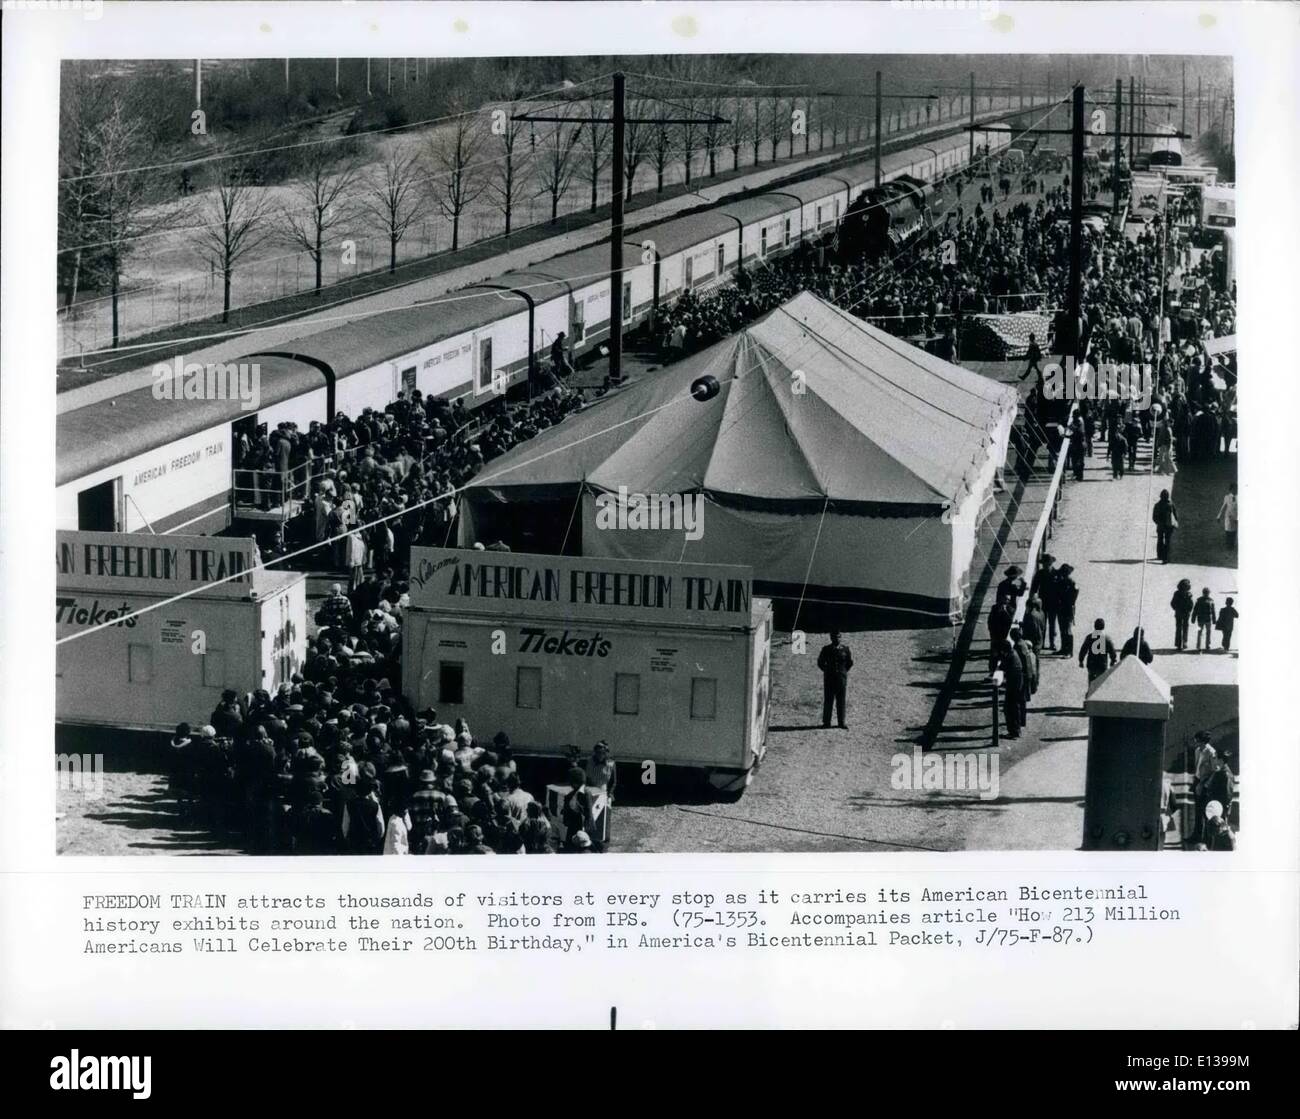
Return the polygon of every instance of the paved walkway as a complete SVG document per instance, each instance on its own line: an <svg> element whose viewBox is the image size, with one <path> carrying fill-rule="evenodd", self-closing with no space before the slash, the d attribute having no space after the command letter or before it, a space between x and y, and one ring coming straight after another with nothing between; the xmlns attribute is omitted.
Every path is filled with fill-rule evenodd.
<svg viewBox="0 0 1300 1119"><path fill-rule="evenodd" d="M1076 613L1076 656L1069 659L1045 655L1040 662L1040 688L1030 705L1027 728L1019 740L1001 744L999 812L979 818L963 838L967 849L1077 849L1081 841L1088 727L1082 706L1088 679L1076 660L1079 645L1095 617L1103 617L1118 647L1142 621L1155 657L1152 667L1171 684L1237 682L1237 656L1174 654L1169 599L1179 579L1190 578L1196 591L1208 585L1218 604L1238 591L1235 560L1213 563L1180 563L1177 539L1172 564L1155 562L1155 533L1150 514L1153 503L1171 479L1150 475L1150 443L1141 443L1137 473L1112 481L1108 462L1100 452L1088 461L1083 482L1067 481L1050 553L1074 566L1080 593ZM1190 486L1195 475L1219 474L1221 466L1183 465ZM987 653L986 629L971 654L982 662ZM1180 504L1180 517L1189 514Z"/></svg>
<svg viewBox="0 0 1300 1119"><path fill-rule="evenodd" d="M256 349L266 349L340 324L349 317L424 301L607 239L608 226L596 223L453 269L357 299L341 298L317 310L278 324L263 324L185 353L185 360L203 363L233 361L250 352L250 337L256 334ZM875 151L873 142L852 145L809 158L772 164L722 183L704 182L699 192L679 195L636 210L628 219L632 229L662 221L707 202L716 203L767 184L853 155L868 156ZM150 360L139 368L58 394L57 411L61 414L150 384L158 351L149 351ZM963 133L932 140L936 152L959 151L961 164L969 141ZM953 127L950 121L942 125L889 137L889 144L907 139L919 142ZM906 171L910 162L899 153L882 156L883 172ZM216 324L196 325L196 333L218 335L229 329ZM1004 108L979 117L1005 113Z"/></svg>

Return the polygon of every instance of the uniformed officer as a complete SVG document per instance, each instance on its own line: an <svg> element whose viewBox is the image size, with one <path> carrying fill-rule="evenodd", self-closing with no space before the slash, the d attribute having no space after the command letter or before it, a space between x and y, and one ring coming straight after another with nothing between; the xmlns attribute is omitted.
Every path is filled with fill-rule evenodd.
<svg viewBox="0 0 1300 1119"><path fill-rule="evenodd" d="M823 727L829 729L832 709L834 704L839 728L847 729L845 714L847 679L848 673L854 664L850 649L841 643L839 631L830 631L830 644L823 647L818 658L818 667L823 673L824 688Z"/></svg>

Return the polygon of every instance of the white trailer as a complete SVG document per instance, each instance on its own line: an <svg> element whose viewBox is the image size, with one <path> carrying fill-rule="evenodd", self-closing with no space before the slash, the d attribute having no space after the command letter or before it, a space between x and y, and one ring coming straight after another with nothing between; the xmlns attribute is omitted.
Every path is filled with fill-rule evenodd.
<svg viewBox="0 0 1300 1119"><path fill-rule="evenodd" d="M743 789L764 750L769 706L771 602L752 598L749 567L663 563L457 549L412 548L410 602L403 628L403 679L405 692L418 709L435 706L444 722L463 715L480 735L506 730L517 754L563 758L572 745L586 753L597 740L607 740L615 761L642 767L643 763L702 769L717 788Z"/></svg>
<svg viewBox="0 0 1300 1119"><path fill-rule="evenodd" d="M227 687L244 695L262 687L272 692L302 667L306 651L306 577L303 573L269 571L258 566L252 539L59 531L56 546L56 722L158 730L206 720ZM178 593L198 591L178 599Z"/></svg>

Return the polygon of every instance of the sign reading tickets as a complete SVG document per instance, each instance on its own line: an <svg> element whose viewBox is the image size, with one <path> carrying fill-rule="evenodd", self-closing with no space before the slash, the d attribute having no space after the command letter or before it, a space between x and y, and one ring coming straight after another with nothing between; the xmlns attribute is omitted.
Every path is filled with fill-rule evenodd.
<svg viewBox="0 0 1300 1119"><path fill-rule="evenodd" d="M212 594L246 598L258 563L254 539L81 531L58 531L56 543L56 569L58 586L85 590L169 594L209 587Z"/></svg>
<svg viewBox="0 0 1300 1119"><path fill-rule="evenodd" d="M709 627L750 625L752 568L743 566L669 563L487 551L412 547L410 593L412 605L452 613L479 613L605 622L616 620Z"/></svg>

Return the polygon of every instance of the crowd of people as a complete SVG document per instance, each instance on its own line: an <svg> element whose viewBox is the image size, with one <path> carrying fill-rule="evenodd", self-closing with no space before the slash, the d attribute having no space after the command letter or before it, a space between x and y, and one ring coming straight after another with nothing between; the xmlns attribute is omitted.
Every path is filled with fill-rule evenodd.
<svg viewBox="0 0 1300 1119"><path fill-rule="evenodd" d="M617 772L606 743L598 743L588 760L573 757L566 790L553 814L524 787L508 734L498 731L486 745L477 740L464 718L441 723L434 708L415 712L401 694L397 673L402 603L387 597L364 625L382 633L377 641L362 638L348 598L337 585L319 615L326 624L310 642L305 668L272 694L262 689L244 697L228 689L204 725L179 724L170 741L171 786L184 821L220 833L235 833L252 854L388 855L589 853L605 849Z"/></svg>
<svg viewBox="0 0 1300 1119"><path fill-rule="evenodd" d="M286 522L282 544L287 549L332 540L334 566L348 571L354 587L366 569L401 571L410 544L445 545L456 514L455 493L489 461L584 406L582 396L560 386L527 403L509 403L504 398L471 414L459 400L452 403L416 390L381 409L366 408L355 420L340 412L329 422L312 421L304 433L292 421L240 435L235 448L236 485L241 501L266 509L289 502L292 515Z"/></svg>
<svg viewBox="0 0 1300 1119"><path fill-rule="evenodd" d="M242 696L228 690L205 724L178 726L171 740L171 785L185 819L214 830L237 833L252 852L288 854L529 854L600 851L606 842L616 770L605 742L585 762L574 756L566 791L553 815L524 787L508 736L499 731L488 744L478 741L463 718L440 723L433 708L415 712L401 690L401 633L408 597L409 546L446 544L457 512L454 493L486 463L582 407L582 397L560 386L527 403L498 402L472 414L462 404L414 392L380 410L367 408L354 419L341 412L327 423L312 422L305 433L292 423L240 435L234 454L246 500L265 508L292 502L281 547L323 546L308 562L348 572L320 604L302 668L277 689Z"/></svg>

